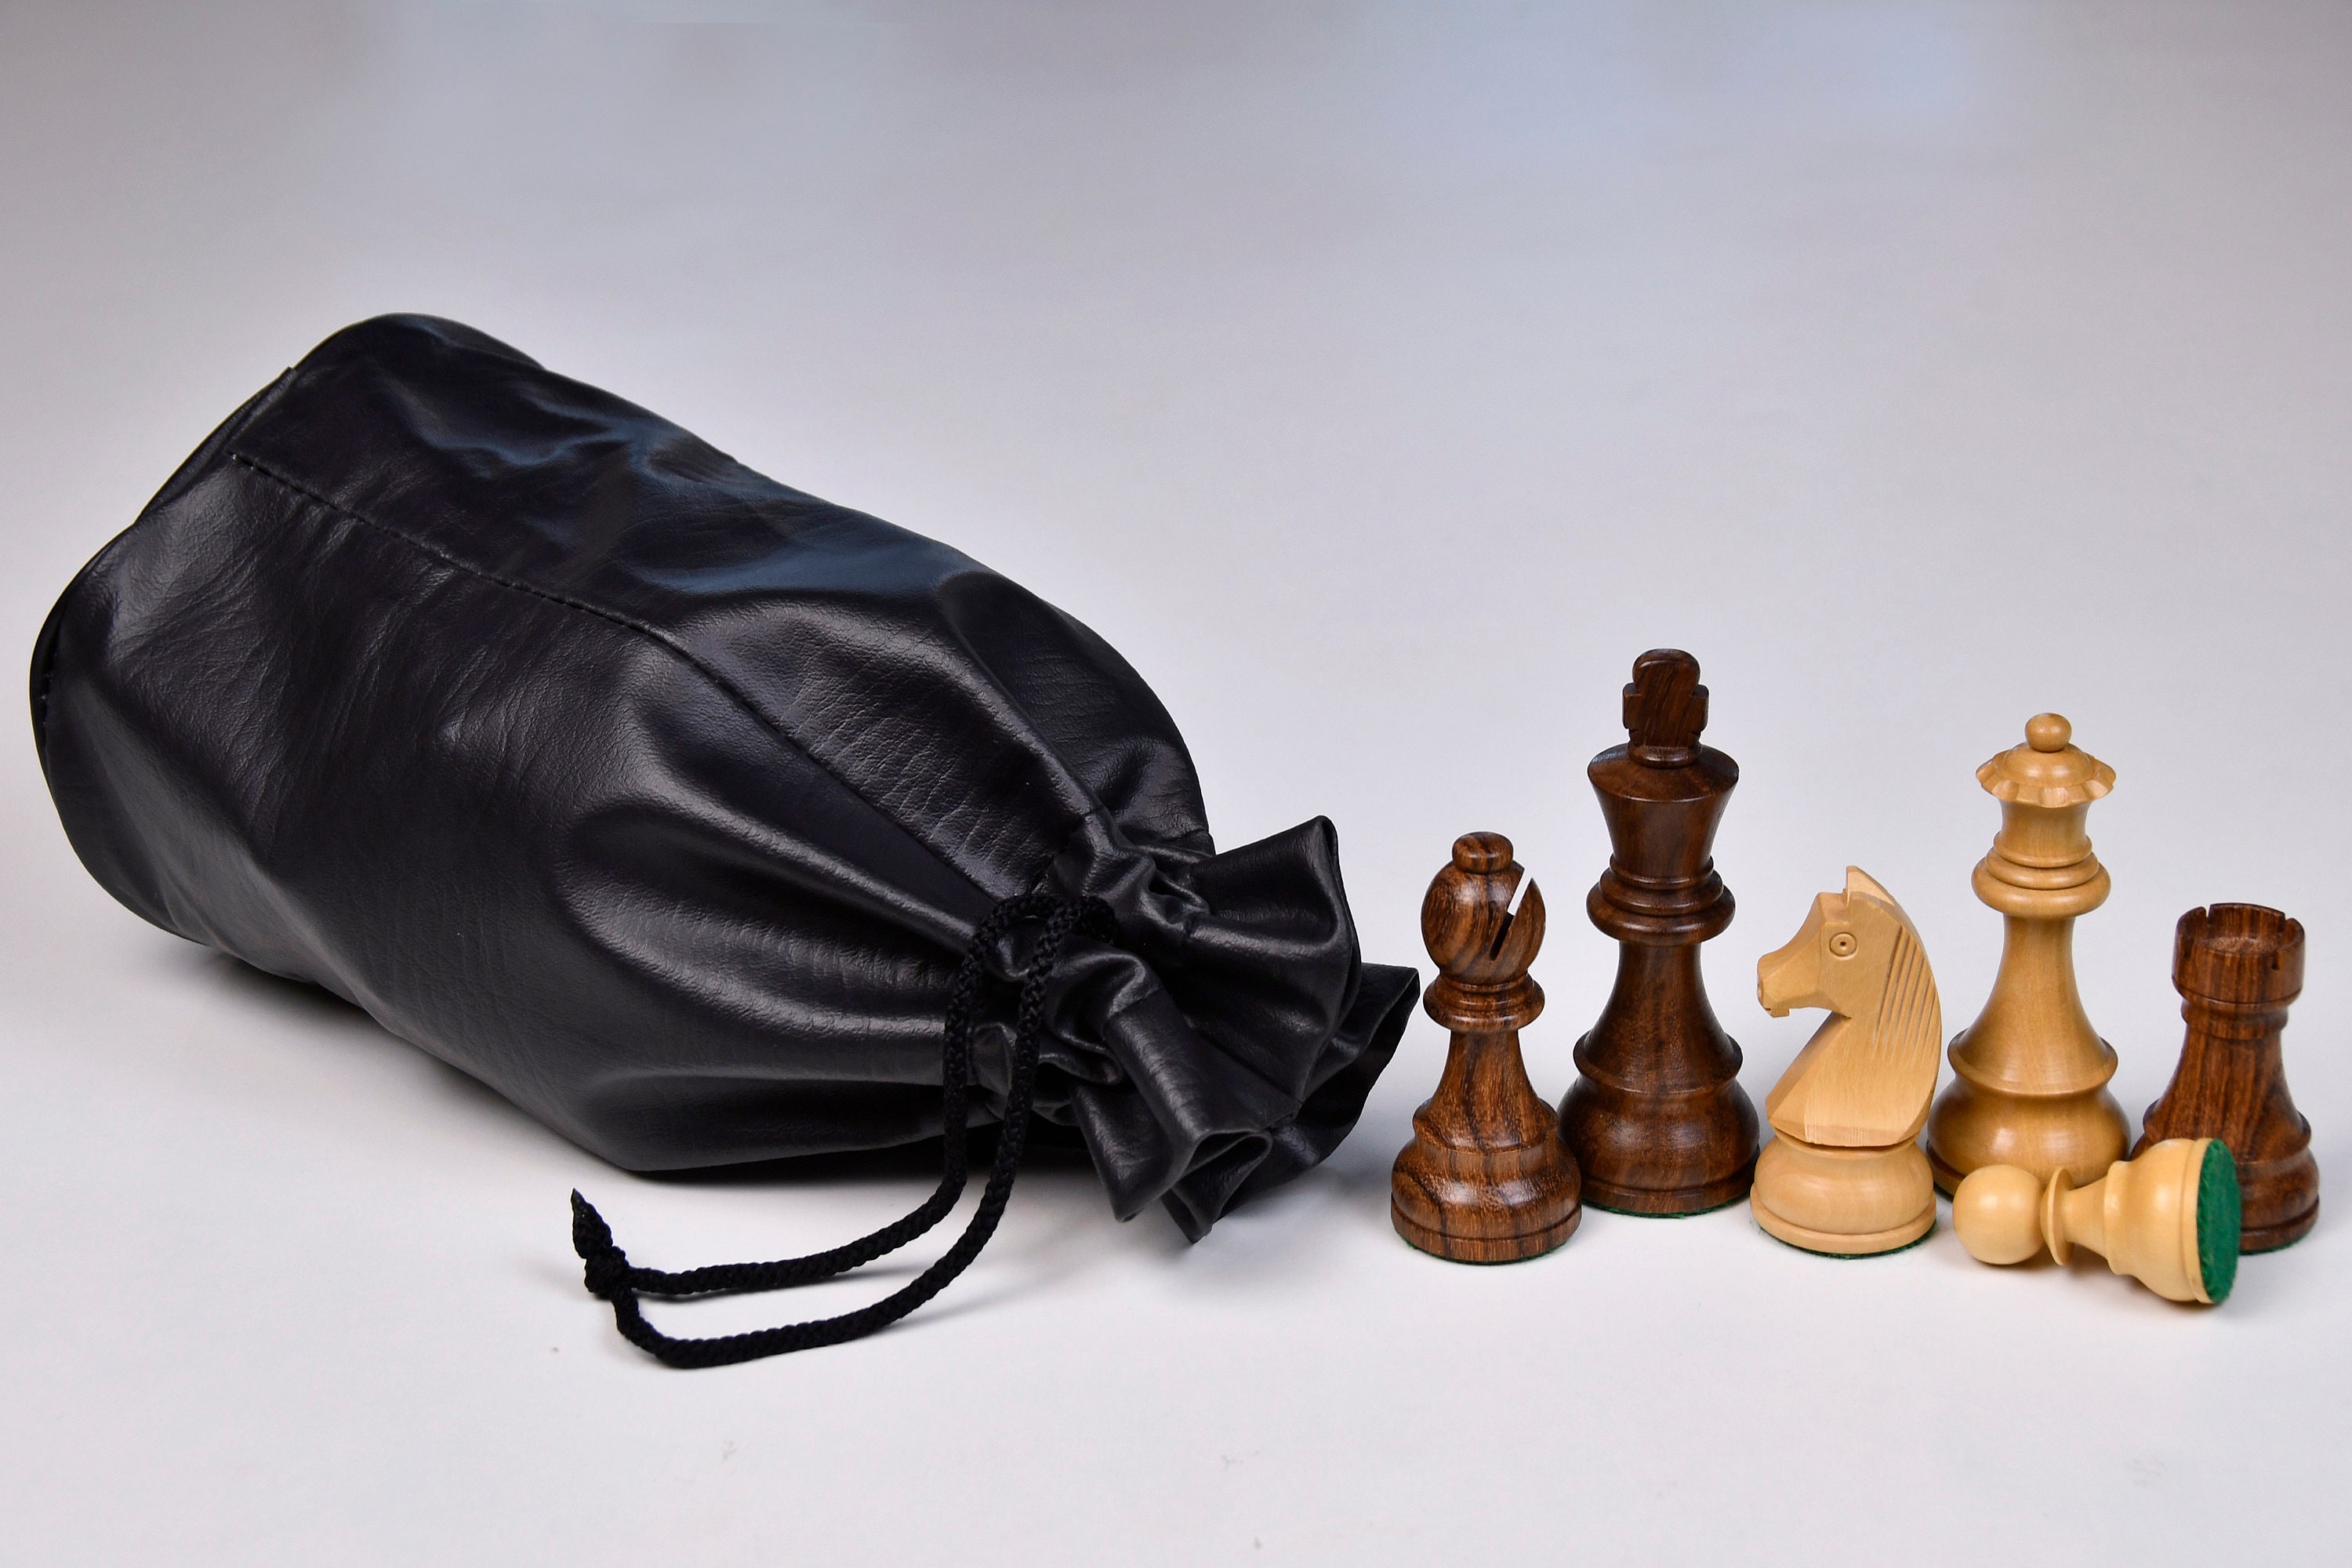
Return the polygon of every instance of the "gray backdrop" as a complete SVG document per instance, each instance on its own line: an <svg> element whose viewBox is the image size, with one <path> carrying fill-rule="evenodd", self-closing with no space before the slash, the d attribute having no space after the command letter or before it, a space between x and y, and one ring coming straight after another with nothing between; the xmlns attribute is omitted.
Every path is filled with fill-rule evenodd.
<svg viewBox="0 0 2352 1568"><path fill-rule="evenodd" d="M2352 13L2337 5L0 5L0 642L24 655L52 597L219 417L336 326L388 309L449 314L669 416L778 479L952 542L1090 622L1152 680L1192 740L1223 844L1331 815L1369 953L1419 963L1418 897L1461 830L1508 832L1555 909L1529 1070L1556 1099L1614 961L1577 910L1607 850L1580 765L1610 742L1633 656L1678 644L1704 661L1718 743L1744 766L1717 857L1742 912L1707 958L1759 1100L1821 1016L1765 1017L1752 968L1853 862L1886 883L1922 927L1955 1030L1983 1000L2000 931L1968 886L1998 818L1972 770L2052 708L2121 776L2090 822L2116 892L2079 931L2081 985L2133 1116L2164 1086L2181 1033L2167 968L2173 920L2210 900L2272 902L2307 922L2312 968L2287 1052L2331 1194L2352 1178L2346 954L2346 497L2352 492ZM152 931L110 902L71 858L21 731L0 753L7 946L0 969L1 1518L24 1562L738 1563L2121 1562L2320 1557L2352 1418L2345 1218L2245 1268L2225 1309L2174 1309L2101 1267L1979 1268L1949 1234L1890 1259L1833 1264L1776 1245L1738 1208L1676 1224L1593 1214L1561 1253L1501 1271L1425 1260L1389 1231L1385 1172L1444 1048L1417 1020L1357 1135L1325 1169L1187 1249L1160 1215L1118 1226L1085 1169L1034 1172L982 1262L941 1303L874 1342L719 1373L667 1373L619 1342L566 1248L564 1192L585 1186L644 1261L686 1265L827 1246L903 1211L928 1178L888 1161L711 1184L640 1182L603 1166L350 1011ZM846 1309L905 1275L659 1313L683 1333Z"/></svg>

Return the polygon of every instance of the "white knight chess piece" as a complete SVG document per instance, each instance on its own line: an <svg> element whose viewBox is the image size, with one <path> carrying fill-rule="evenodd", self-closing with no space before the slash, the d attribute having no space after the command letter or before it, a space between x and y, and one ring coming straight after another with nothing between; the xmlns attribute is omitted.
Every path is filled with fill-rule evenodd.
<svg viewBox="0 0 2352 1568"><path fill-rule="evenodd" d="M1914 924L1887 891L1858 868L1849 868L1844 890L1819 894L1796 938L1759 962L1759 1000L1776 1017L1803 1007L1824 1007L1832 1013L1769 1094L1765 1111L1777 1137L1761 1151L1751 1197L1753 1216L1766 1232L1800 1248L1846 1257L1881 1253L1909 1246L1930 1230L1937 1214L1932 1173L1916 1140L1925 1123L1937 1079L1942 1015L1934 978Z"/></svg>

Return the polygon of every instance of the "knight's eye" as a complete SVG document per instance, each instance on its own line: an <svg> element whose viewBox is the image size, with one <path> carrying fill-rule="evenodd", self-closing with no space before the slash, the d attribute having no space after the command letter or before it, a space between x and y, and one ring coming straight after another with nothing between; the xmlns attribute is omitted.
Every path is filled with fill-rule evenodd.
<svg viewBox="0 0 2352 1568"><path fill-rule="evenodd" d="M1853 956L1858 950L1858 939L1852 931L1842 931L1832 934L1827 943L1830 952L1834 956L1842 958Z"/></svg>

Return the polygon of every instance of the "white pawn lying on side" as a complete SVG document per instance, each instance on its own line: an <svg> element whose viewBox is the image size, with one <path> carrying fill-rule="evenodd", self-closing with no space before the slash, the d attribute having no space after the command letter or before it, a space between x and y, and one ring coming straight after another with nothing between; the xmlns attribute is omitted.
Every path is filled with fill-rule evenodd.
<svg viewBox="0 0 2352 1568"><path fill-rule="evenodd" d="M2241 1228L2241 1198L2233 1156L2219 1140L2201 1138L2159 1142L2134 1160L2113 1162L2103 1179L2077 1188L2063 1168L2043 1184L2026 1169L2011 1166L1983 1166L1964 1179L1953 1197L1953 1222L1963 1246L1979 1260L2001 1266L2025 1261L2047 1246L2058 1263L2067 1262L2074 1246L2084 1246L2105 1256L2113 1272L2136 1278L2158 1294L2175 1301L2217 1304L2227 1297L2234 1282Z"/></svg>

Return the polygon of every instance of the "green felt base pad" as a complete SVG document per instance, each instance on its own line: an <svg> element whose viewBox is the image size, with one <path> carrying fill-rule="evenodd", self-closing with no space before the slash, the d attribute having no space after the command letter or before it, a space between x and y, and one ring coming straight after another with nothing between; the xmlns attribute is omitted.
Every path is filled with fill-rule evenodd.
<svg viewBox="0 0 2352 1568"><path fill-rule="evenodd" d="M2224 1300L2232 1289L2238 1262L2242 1215L2241 1193L2232 1154L2218 1138L2207 1142L2197 1189L2197 1241L2201 1281L2209 1299L2217 1305Z"/></svg>
<svg viewBox="0 0 2352 1568"><path fill-rule="evenodd" d="M1866 1253L1843 1253L1824 1251L1802 1247L1774 1235L1759 1224L1755 1226L1761 1233L1783 1246L1809 1256L1841 1261L1861 1261L1890 1257L1906 1252L1925 1244L1936 1232L1937 1225L1932 1222L1927 1230L1913 1240L1882 1251Z"/></svg>

